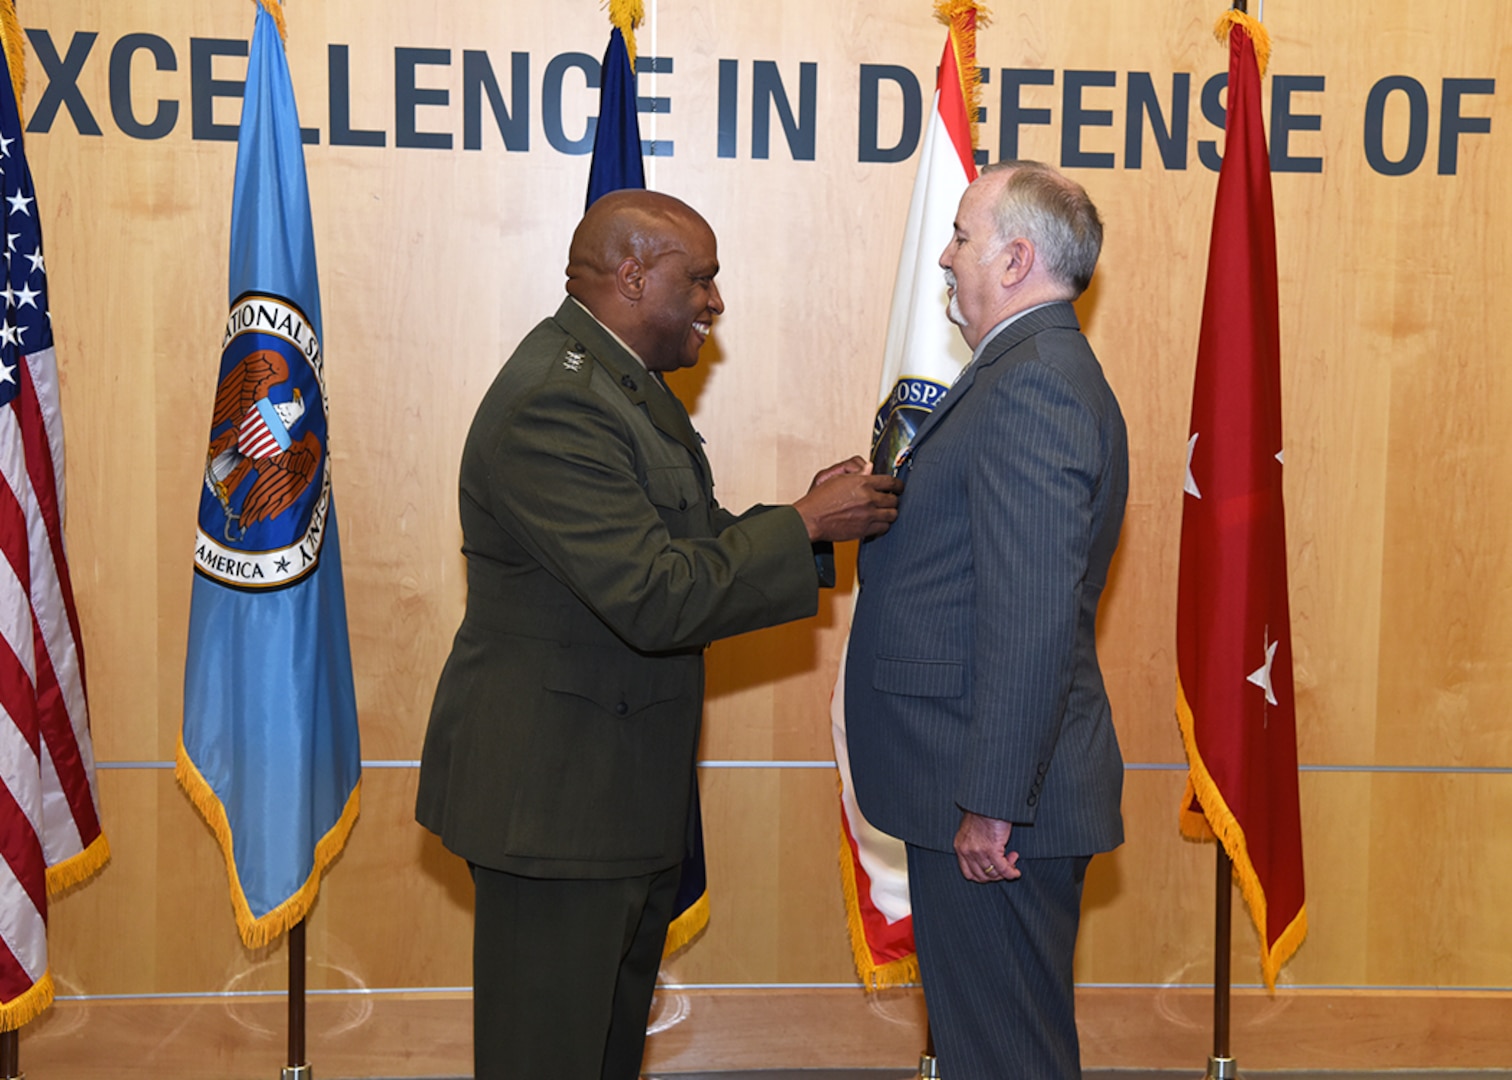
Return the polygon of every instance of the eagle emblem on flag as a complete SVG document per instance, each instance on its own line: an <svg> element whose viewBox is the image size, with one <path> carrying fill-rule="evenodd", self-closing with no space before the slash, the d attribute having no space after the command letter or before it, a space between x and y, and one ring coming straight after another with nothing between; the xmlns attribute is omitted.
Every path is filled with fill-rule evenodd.
<svg viewBox="0 0 1512 1080"><path fill-rule="evenodd" d="M307 411L299 387L289 388L290 400L275 403L271 395L289 383L288 365L274 350L262 349L248 355L227 374L218 387L211 428L225 430L212 440L207 455L205 481L220 503L225 516L225 539L235 543L247 527L278 516L292 506L313 482L321 455L321 445L314 432L306 431L296 440L292 431ZM234 510L231 500L254 471L255 479Z"/></svg>
<svg viewBox="0 0 1512 1080"><path fill-rule="evenodd" d="M309 321L298 307L283 298L251 293L236 300L229 315L205 461L196 556L197 569L229 586L256 589L287 585L307 575L317 564L329 501L329 467L325 449L326 415L320 344Z"/></svg>

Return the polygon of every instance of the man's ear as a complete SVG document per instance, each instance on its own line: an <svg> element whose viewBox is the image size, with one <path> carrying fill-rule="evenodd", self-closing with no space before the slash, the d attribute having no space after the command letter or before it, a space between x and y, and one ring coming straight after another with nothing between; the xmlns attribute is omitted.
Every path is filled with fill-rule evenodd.
<svg viewBox="0 0 1512 1080"><path fill-rule="evenodd" d="M616 268L615 279L617 289L622 296L631 301L637 301L642 298L645 287L645 267L635 256L626 256Z"/></svg>
<svg viewBox="0 0 1512 1080"><path fill-rule="evenodd" d="M1036 253L1032 242L1024 238L1017 238L1005 245L1001 258L1006 260L1003 264L1002 283L1006 288L1023 283L1033 269Z"/></svg>

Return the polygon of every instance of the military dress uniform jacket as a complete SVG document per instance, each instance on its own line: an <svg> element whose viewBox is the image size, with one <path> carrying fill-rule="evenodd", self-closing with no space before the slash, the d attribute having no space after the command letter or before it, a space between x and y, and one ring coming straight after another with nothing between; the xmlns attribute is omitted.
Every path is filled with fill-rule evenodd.
<svg viewBox="0 0 1512 1080"><path fill-rule="evenodd" d="M468 574L467 610L437 688L420 770L416 818L470 863L537 877L627 877L671 867L684 858L704 688L703 648L711 640L814 614L817 609L816 561L800 516L792 507L756 507L738 518L718 506L701 441L676 397L572 298L522 340L481 402L465 444L461 468L460 509Z"/></svg>

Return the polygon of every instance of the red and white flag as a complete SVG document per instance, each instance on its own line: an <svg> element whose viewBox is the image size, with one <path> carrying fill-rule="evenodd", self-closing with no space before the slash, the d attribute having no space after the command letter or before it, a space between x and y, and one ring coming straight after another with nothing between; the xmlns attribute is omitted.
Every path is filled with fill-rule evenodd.
<svg viewBox="0 0 1512 1080"><path fill-rule="evenodd" d="M63 543L63 450L58 381L36 198L24 155L16 88L0 47L0 194L6 240L0 355L0 545L0 797L0 1030L16 1030L48 1007L53 997L46 936L47 896L89 877L110 858L99 821L78 622ZM0 38L17 34L10 0L0 3Z"/></svg>
<svg viewBox="0 0 1512 1080"><path fill-rule="evenodd" d="M960 198L977 174L973 146L976 86L975 31L986 20L974 2L947 0L936 5L936 16L949 27L910 205L892 303L873 440L873 460L878 471L892 471L921 422L971 359L971 351L946 315L948 294L938 260L951 236ZM849 767L844 712L844 654L831 705L832 731L841 787L842 831L840 860L854 960L864 985L874 989L918 980L903 842L871 827L857 808Z"/></svg>
<svg viewBox="0 0 1512 1080"><path fill-rule="evenodd" d="M1178 667L1177 710L1190 768L1181 817L1182 832L1194 838L1217 836L1227 852L1260 937L1262 976L1273 990L1280 967L1301 943L1306 931L1284 512L1277 262L1269 157L1261 110L1260 71L1270 47L1263 27L1247 15L1229 11L1217 27L1230 50L1225 150L1217 190L1192 405L1181 538L1177 630Z"/></svg>

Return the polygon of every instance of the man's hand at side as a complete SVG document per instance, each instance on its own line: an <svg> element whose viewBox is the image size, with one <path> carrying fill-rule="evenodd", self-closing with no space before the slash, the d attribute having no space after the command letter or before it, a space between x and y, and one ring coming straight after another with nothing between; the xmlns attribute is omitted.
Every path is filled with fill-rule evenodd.
<svg viewBox="0 0 1512 1080"><path fill-rule="evenodd" d="M1017 869L1018 853L1006 851L1012 828L1011 823L965 811L955 839L954 846L963 876L969 880L980 883L990 883L1020 878L1022 872Z"/></svg>

